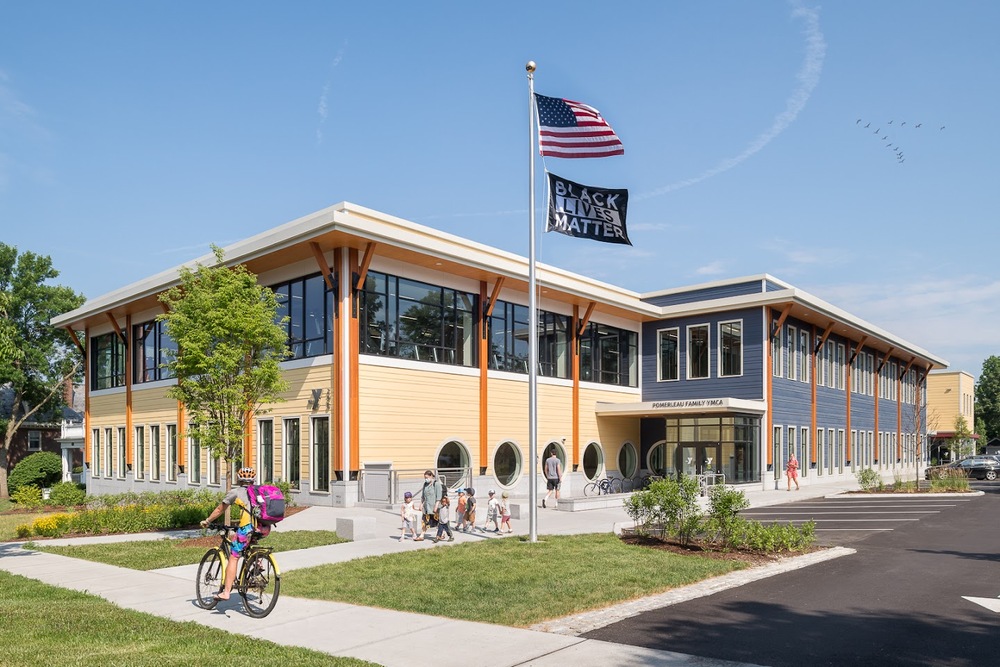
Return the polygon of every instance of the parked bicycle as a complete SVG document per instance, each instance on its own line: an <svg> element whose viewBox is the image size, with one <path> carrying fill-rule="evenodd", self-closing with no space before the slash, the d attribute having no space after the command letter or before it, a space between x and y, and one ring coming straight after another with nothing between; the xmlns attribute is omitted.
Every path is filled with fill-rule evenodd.
<svg viewBox="0 0 1000 667"><path fill-rule="evenodd" d="M258 545L256 533L244 553L234 588L240 595L247 614L256 618L263 618L272 611L279 597L280 585L280 571L272 553L272 547ZM213 596L222 590L231 550L228 532L231 528L222 524L208 524L207 529L217 531L220 538L220 545L209 549L201 559L196 580L196 604L203 609L213 609L220 601Z"/></svg>
<svg viewBox="0 0 1000 667"><path fill-rule="evenodd" d="M619 493L622 491L622 484L620 479L616 478L606 478L595 480L587 484L584 488L584 496L594 496L606 494Z"/></svg>

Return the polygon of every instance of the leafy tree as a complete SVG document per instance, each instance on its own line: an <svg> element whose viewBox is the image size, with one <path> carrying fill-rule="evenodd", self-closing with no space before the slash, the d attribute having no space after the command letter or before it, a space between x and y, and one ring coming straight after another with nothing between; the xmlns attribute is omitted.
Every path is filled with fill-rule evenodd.
<svg viewBox="0 0 1000 667"><path fill-rule="evenodd" d="M980 423L984 426L979 433L985 440L1000 436L1000 357L994 355L985 360L975 390L976 399L975 410L977 429Z"/></svg>
<svg viewBox="0 0 1000 667"><path fill-rule="evenodd" d="M225 267L223 250L213 245L217 265L210 267L199 265L193 270L186 268L181 269L180 284L159 296L169 311L159 317L177 348L164 366L177 378L177 384L167 391L170 396L182 402L187 408L201 445L226 462L227 487L231 482L228 471L242 462L244 437L254 415L260 413L264 404L280 401L287 384L281 377L279 362L288 355L286 332L276 321L277 301L271 289L260 286L255 275L244 266Z"/></svg>
<svg viewBox="0 0 1000 667"><path fill-rule="evenodd" d="M50 327L51 318L80 306L86 299L67 287L50 284L60 274L52 266L51 258L30 252L20 253L17 248L0 243L0 359L0 385L9 389L13 398L11 414L0 421L0 498L9 497L7 480L11 459L11 444L18 429L35 414L54 410L62 404L62 389L66 382L75 378L82 364L82 356L65 330Z"/></svg>
<svg viewBox="0 0 1000 667"><path fill-rule="evenodd" d="M963 415L957 415L955 422L953 435L947 440L948 446L952 453L951 461L956 459L975 454L975 445L972 437L973 433L969 430L967 422Z"/></svg>

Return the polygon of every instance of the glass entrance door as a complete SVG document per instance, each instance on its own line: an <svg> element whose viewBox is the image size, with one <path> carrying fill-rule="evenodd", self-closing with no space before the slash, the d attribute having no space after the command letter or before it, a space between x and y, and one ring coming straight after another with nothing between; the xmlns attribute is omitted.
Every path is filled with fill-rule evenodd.
<svg viewBox="0 0 1000 667"><path fill-rule="evenodd" d="M722 472L723 463L720 457L721 449L718 443L698 443L691 445L686 445L678 448L678 458L677 467L684 475L692 475L708 473Z"/></svg>

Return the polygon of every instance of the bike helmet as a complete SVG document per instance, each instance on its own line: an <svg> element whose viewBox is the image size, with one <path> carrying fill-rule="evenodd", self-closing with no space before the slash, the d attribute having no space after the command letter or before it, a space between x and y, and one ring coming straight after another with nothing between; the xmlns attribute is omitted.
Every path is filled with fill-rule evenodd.
<svg viewBox="0 0 1000 667"><path fill-rule="evenodd" d="M237 474L237 479L240 481L253 482L256 478L256 473L254 468L248 466L240 469Z"/></svg>

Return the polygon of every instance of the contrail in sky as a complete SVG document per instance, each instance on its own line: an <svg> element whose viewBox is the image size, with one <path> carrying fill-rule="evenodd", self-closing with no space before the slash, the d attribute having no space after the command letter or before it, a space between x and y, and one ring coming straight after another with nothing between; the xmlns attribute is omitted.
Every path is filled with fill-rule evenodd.
<svg viewBox="0 0 1000 667"><path fill-rule="evenodd" d="M792 17L801 19L805 22L806 50L805 59L797 75L799 85L786 102L786 109L776 116L771 126L747 146L745 150L737 156L724 159L717 165L697 176L676 182L637 196L636 199L643 199L662 195L700 182L729 170L738 165L758 152L793 123L807 102L819 82L826 51L826 43L819 26L819 9L808 9L793 1Z"/></svg>
<svg viewBox="0 0 1000 667"><path fill-rule="evenodd" d="M323 141L323 128L328 116L328 110L327 101L329 90L331 85L332 71L338 66L342 59L347 45L346 39L344 43L336 55L330 66L331 73L328 77L323 87L320 98L317 110L319 117L319 124L316 131L317 141L317 146L321 145Z"/></svg>

